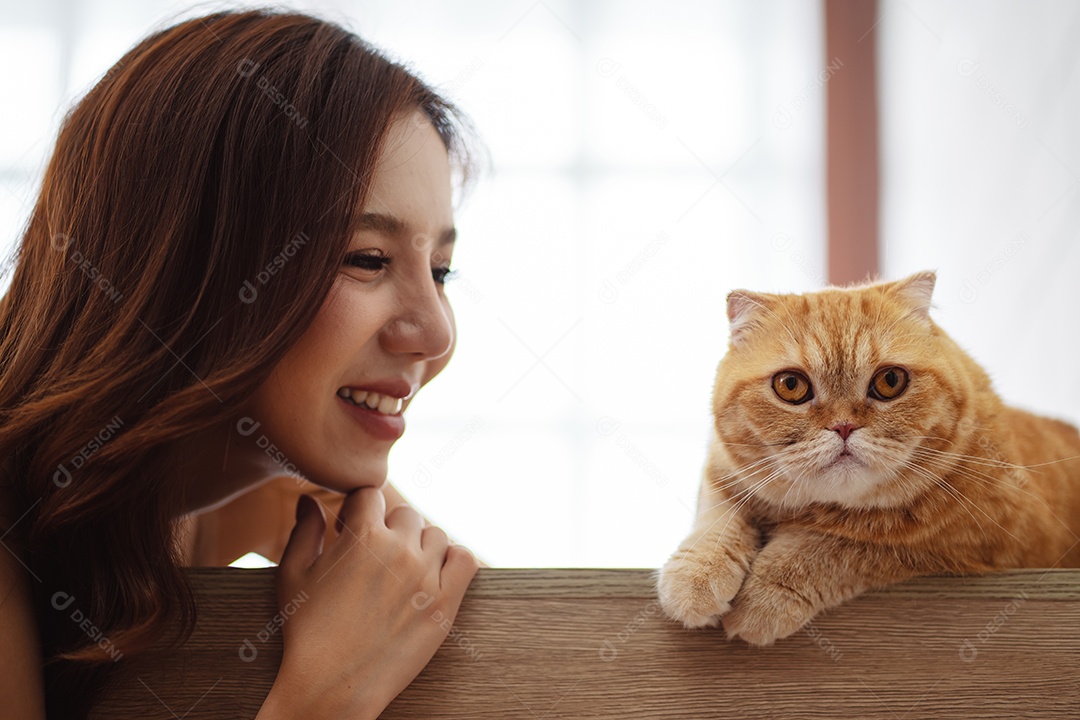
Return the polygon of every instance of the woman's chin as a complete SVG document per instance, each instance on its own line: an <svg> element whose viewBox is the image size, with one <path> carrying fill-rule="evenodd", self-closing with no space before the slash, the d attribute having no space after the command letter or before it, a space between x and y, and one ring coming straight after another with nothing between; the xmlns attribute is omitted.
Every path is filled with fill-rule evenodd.
<svg viewBox="0 0 1080 720"><path fill-rule="evenodd" d="M328 490L345 494L357 489L368 487L380 487L386 482L388 469L386 456L376 458L368 457L357 460L344 469L337 469L333 472L323 475L308 477L309 481Z"/></svg>

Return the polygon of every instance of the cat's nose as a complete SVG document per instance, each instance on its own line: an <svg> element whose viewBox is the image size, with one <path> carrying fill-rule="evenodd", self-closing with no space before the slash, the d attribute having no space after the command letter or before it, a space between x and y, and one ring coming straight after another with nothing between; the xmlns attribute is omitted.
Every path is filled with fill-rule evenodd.
<svg viewBox="0 0 1080 720"><path fill-rule="evenodd" d="M859 427L851 423L844 422L833 425L829 429L836 431L841 436L842 440L846 441L852 431Z"/></svg>

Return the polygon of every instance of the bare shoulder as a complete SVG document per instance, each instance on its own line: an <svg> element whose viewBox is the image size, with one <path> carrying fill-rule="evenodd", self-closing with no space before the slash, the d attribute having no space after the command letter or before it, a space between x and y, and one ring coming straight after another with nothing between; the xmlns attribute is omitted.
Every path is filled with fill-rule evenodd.
<svg viewBox="0 0 1080 720"><path fill-rule="evenodd" d="M4 716L41 720L45 718L42 666L38 632L32 602L32 578L20 559L14 555L8 544L4 543L0 548L0 644L5 650L0 656L0 705L4 706ZM10 526L11 522L5 507L0 509L4 530Z"/></svg>

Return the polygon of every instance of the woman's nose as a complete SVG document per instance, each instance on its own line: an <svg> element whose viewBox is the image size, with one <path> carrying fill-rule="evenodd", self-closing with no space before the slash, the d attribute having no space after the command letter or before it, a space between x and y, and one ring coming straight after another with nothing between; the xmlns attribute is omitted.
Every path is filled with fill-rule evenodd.
<svg viewBox="0 0 1080 720"><path fill-rule="evenodd" d="M455 328L449 305L443 298L429 274L425 282L415 283L399 294L399 307L383 332L383 345L391 352L412 354L427 359L441 357L450 351L453 345Z"/></svg>

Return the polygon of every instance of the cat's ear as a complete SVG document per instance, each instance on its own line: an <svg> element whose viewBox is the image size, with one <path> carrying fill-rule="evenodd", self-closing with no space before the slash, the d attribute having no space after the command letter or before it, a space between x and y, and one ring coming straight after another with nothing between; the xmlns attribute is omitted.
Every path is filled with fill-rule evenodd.
<svg viewBox="0 0 1080 720"><path fill-rule="evenodd" d="M900 300L910 307L914 316L922 320L929 320L929 312L933 291L936 281L936 273L932 271L923 271L891 284L891 290Z"/></svg>
<svg viewBox="0 0 1080 720"><path fill-rule="evenodd" d="M737 345L745 339L746 332L757 324L761 316L769 310L770 301L768 295L742 290L734 290L727 295L727 314L730 325L730 340L733 345Z"/></svg>

